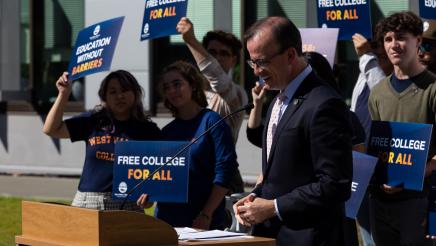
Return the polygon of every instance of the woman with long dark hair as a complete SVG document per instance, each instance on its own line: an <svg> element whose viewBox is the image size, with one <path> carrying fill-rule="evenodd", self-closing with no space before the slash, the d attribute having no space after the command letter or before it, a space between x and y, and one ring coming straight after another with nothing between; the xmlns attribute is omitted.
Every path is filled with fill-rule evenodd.
<svg viewBox="0 0 436 246"><path fill-rule="evenodd" d="M114 146L116 142L132 140L155 140L160 138L161 133L159 129L145 114L142 102L143 91L136 79L130 72L119 70L111 73L104 78L100 86L98 93L101 103L92 110L78 115L67 120L63 120L64 109L71 92L71 83L68 79L68 73L63 73L56 83L59 93L46 119L43 130L48 135L55 138L70 138L72 142L79 141L86 141L86 155L78 190L73 201L73 206L104 210L119 209L120 202L111 199L114 156ZM129 210L142 210L135 202L130 202L124 207Z"/></svg>

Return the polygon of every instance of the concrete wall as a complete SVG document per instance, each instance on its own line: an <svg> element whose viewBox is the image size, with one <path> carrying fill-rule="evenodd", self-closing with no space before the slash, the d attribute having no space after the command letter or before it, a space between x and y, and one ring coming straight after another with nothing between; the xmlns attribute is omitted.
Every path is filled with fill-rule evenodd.
<svg viewBox="0 0 436 246"><path fill-rule="evenodd" d="M14 113L5 114L0 128L6 128L6 134L2 137L0 145L0 172L15 173L37 173L58 174L75 175L80 174L82 168L84 155L84 143L74 143L73 145L69 139L63 140L53 139L45 135L42 131L43 119L35 113Z"/></svg>

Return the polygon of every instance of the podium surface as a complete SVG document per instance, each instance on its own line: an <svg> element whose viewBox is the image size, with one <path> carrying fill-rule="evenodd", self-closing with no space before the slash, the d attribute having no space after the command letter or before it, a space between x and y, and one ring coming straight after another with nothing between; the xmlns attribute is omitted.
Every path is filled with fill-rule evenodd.
<svg viewBox="0 0 436 246"><path fill-rule="evenodd" d="M73 207L67 205L22 201L22 235L16 237L16 245L45 245L55 246L66 245L70 246L83 245L178 245L177 233L171 226L164 222L153 217L140 213L129 211L103 211Z"/></svg>
<svg viewBox="0 0 436 246"><path fill-rule="evenodd" d="M243 239L221 240L211 240L206 241L202 240L192 241L179 241L178 244L180 246L197 246L201 245L212 246L235 246L239 245L248 246L275 246L275 241L274 239L258 237L254 237L250 239ZM46 246L66 246L63 244L56 244L30 239L20 236L16 236L16 245L23 245ZM140 245L155 245L153 244L146 243L144 244L137 244Z"/></svg>
<svg viewBox="0 0 436 246"><path fill-rule="evenodd" d="M16 236L15 239L16 245L51 246L102 245L252 245L269 246L275 245L275 239L255 237L239 239L215 240L206 241L202 240L188 241L178 241L178 237L176 231L168 224L156 218L140 213L128 211L101 211L56 204L22 201L22 235Z"/></svg>
<svg viewBox="0 0 436 246"><path fill-rule="evenodd" d="M275 246L275 240L270 238L257 237L253 237L251 238L236 239L214 240L205 240L183 241L179 241L179 245L187 246L187 245L191 246L195 245L195 246L199 245L216 246L234 246L238 245L249 246Z"/></svg>

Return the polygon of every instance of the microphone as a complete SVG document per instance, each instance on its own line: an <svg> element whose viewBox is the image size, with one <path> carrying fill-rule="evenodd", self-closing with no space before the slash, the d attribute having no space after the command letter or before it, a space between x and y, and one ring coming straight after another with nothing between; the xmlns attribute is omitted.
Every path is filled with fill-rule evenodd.
<svg viewBox="0 0 436 246"><path fill-rule="evenodd" d="M167 161L162 165L157 168L149 175L144 179L137 184L128 192L126 197L124 198L122 203L119 210L123 210L124 206L127 201L128 197L139 188L147 181L156 173L159 171L169 163L170 163L177 157L196 142L226 119L242 111L249 110L255 107L253 103L250 103L235 111L230 113L223 117L206 130L200 135L192 140L185 146L182 148Z"/></svg>

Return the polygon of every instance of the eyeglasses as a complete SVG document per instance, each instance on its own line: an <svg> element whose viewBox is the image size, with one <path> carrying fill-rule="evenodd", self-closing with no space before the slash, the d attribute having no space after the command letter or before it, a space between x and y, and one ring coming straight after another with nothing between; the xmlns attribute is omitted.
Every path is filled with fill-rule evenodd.
<svg viewBox="0 0 436 246"><path fill-rule="evenodd" d="M222 57L227 58L232 56L232 53L228 51L224 50L219 50L211 49L207 49L208 53L212 55L212 56L216 58L218 56Z"/></svg>
<svg viewBox="0 0 436 246"><path fill-rule="evenodd" d="M281 54L288 49L286 48L287 49L283 49L278 52L270 57L270 58L259 59L255 60L250 59L246 61L249 66L253 69L255 69L255 66L262 69L266 69L269 64L270 64L272 59L273 59L277 56Z"/></svg>

